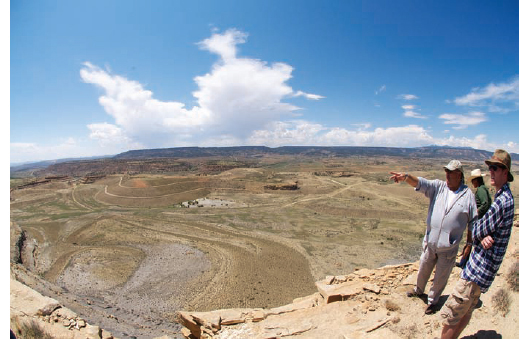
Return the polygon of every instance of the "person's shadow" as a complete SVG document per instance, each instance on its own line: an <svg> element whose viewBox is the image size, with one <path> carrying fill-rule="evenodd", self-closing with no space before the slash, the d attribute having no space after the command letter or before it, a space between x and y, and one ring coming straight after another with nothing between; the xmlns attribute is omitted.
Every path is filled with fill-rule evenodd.
<svg viewBox="0 0 519 339"><path fill-rule="evenodd" d="M465 336L460 339L503 339L502 335L493 330L479 330L476 334Z"/></svg>

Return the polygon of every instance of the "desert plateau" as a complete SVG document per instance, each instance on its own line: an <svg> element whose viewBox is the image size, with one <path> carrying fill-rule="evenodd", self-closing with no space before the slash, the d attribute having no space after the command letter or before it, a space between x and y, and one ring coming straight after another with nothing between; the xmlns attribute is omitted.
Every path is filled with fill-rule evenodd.
<svg viewBox="0 0 519 339"><path fill-rule="evenodd" d="M275 309L320 292L316 282L384 267L407 267L402 274L413 275L412 264L419 259L429 200L406 184L396 184L389 181L389 171L404 171L431 179L444 179L443 167L450 158L425 158L398 156L314 156L277 154L251 157L217 157L179 158L160 161L137 159L122 161L99 160L90 164L96 170L88 169L88 164L73 163L11 175L11 278L60 303L88 322L108 331L116 338L184 338L178 312L207 312L226 309ZM483 161L463 160L466 176L473 168L483 168ZM428 338L432 333L407 334L401 331L400 338ZM516 200L519 193L519 186L516 181L510 186ZM393 288L404 288L400 279Z"/></svg>

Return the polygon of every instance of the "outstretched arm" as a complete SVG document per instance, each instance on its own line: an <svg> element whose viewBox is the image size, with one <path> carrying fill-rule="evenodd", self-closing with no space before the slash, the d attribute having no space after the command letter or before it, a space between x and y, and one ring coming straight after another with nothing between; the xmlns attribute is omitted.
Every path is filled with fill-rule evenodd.
<svg viewBox="0 0 519 339"><path fill-rule="evenodd" d="M390 172L391 175L390 180L396 181L394 182L398 183L404 181L413 187L417 186L419 181L417 177L407 173L395 172Z"/></svg>

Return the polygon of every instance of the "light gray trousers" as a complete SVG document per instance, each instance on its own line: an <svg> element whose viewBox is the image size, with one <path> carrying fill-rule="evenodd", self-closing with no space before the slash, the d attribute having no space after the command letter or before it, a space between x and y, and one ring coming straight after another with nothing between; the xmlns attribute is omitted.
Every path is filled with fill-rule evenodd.
<svg viewBox="0 0 519 339"><path fill-rule="evenodd" d="M446 252L439 253L432 249L426 245L423 251L420 259L420 263L415 291L420 294L424 293L426 285L431 275L434 268L436 267L432 285L430 288L428 296L428 303L433 305L437 304L446 285L455 263L458 250L458 246L455 248Z"/></svg>

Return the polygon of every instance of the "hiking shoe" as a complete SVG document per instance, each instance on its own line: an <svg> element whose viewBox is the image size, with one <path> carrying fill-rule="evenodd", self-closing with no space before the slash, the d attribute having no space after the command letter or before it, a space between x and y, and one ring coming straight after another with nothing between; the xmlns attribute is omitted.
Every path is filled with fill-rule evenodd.
<svg viewBox="0 0 519 339"><path fill-rule="evenodd" d="M425 314L428 315L436 313L437 309L436 305L432 304L429 304L425 310Z"/></svg>
<svg viewBox="0 0 519 339"><path fill-rule="evenodd" d="M416 289L412 289L407 292L406 293L407 297L420 297L421 295L414 290Z"/></svg>

